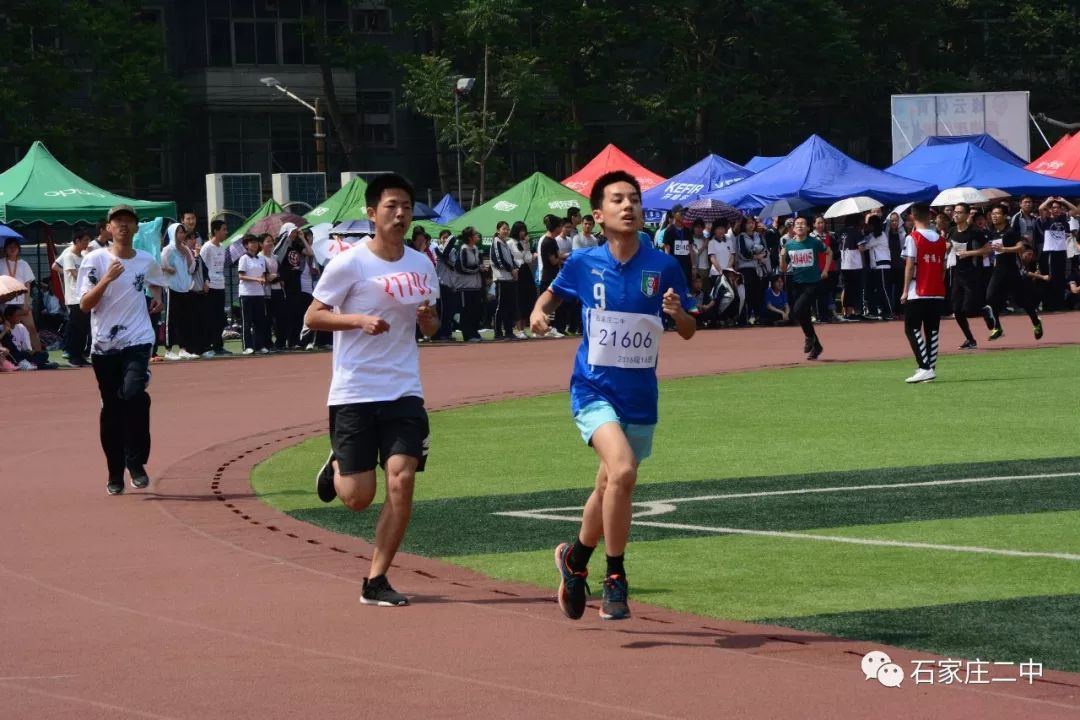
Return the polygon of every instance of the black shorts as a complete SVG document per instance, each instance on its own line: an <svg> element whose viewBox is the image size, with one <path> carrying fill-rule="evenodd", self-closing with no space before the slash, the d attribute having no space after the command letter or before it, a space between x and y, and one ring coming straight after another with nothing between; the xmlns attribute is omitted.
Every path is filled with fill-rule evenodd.
<svg viewBox="0 0 1080 720"><path fill-rule="evenodd" d="M387 459L394 455L406 455L418 459L417 471L424 471L429 443L429 422L422 397L407 396L391 401L360 403L329 407L329 421L331 445L334 456L337 460L340 474L349 475L373 470L378 465L385 469Z"/></svg>

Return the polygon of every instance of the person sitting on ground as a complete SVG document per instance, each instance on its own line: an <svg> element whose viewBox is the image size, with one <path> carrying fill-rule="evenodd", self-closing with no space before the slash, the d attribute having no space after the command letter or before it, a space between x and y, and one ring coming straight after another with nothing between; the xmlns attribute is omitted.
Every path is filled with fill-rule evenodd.
<svg viewBox="0 0 1080 720"><path fill-rule="evenodd" d="M690 288L691 296L699 312L696 316L697 325L698 329L709 327L709 323L714 313L716 302L713 297L705 292L703 282L700 276L695 275L692 279Z"/></svg>
<svg viewBox="0 0 1080 720"><path fill-rule="evenodd" d="M26 314L23 307L18 305L8 305L4 308L3 315L4 327L0 334L0 342L19 369L23 370L46 369L57 369L58 365L49 361L47 352L41 351L34 351L31 344L30 333L22 321Z"/></svg>
<svg viewBox="0 0 1080 720"><path fill-rule="evenodd" d="M784 287L784 275L775 274L771 279L769 287L765 289L762 311L762 323L770 325L786 325L790 323L790 309L786 291Z"/></svg>

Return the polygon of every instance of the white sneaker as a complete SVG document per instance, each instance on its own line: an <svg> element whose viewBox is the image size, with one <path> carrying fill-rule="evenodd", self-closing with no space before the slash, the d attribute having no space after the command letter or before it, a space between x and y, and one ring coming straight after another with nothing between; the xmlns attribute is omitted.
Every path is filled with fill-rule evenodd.
<svg viewBox="0 0 1080 720"><path fill-rule="evenodd" d="M918 369L915 374L908 378L904 381L911 384L933 381L936 377L935 369Z"/></svg>
<svg viewBox="0 0 1080 720"><path fill-rule="evenodd" d="M308 344L305 348L305 350L310 351L311 351L315 350L315 345L313 342Z"/></svg>
<svg viewBox="0 0 1080 720"><path fill-rule="evenodd" d="M247 348L242 351L243 356L244 355L250 355L254 354L255 350L252 348Z"/></svg>
<svg viewBox="0 0 1080 720"><path fill-rule="evenodd" d="M519 339L523 340L527 339L528 336L526 335L524 331L516 331L514 334L515 337Z"/></svg>
<svg viewBox="0 0 1080 720"><path fill-rule="evenodd" d="M561 338L566 336L562 333L561 333L554 328L550 328L545 337L557 338Z"/></svg>
<svg viewBox="0 0 1080 720"><path fill-rule="evenodd" d="M269 350L267 348L263 348L258 351L261 354L269 354Z"/></svg>
<svg viewBox="0 0 1080 720"><path fill-rule="evenodd" d="M200 356L189 352L185 350L181 350L178 355L180 359L188 360L189 359L196 359Z"/></svg>
<svg viewBox="0 0 1080 720"><path fill-rule="evenodd" d="M24 371L36 371L37 367L28 361L27 360L23 360L18 363L18 369Z"/></svg>
<svg viewBox="0 0 1080 720"><path fill-rule="evenodd" d="M216 357L216 353L212 350L208 350L201 355L202 358L209 359Z"/></svg>
<svg viewBox="0 0 1080 720"><path fill-rule="evenodd" d="M173 361L181 359L181 356L175 352L170 351L165 353L164 357L167 360Z"/></svg>

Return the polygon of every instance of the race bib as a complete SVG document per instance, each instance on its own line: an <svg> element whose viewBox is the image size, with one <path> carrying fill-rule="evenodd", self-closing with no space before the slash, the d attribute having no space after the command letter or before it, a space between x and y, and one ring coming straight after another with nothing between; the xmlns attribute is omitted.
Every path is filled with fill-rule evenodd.
<svg viewBox="0 0 1080 720"><path fill-rule="evenodd" d="M814 251L811 249L795 250L789 252L790 263L793 268L801 268L810 267L815 264Z"/></svg>
<svg viewBox="0 0 1080 720"><path fill-rule="evenodd" d="M664 327L659 317L652 315L601 310L594 308L589 310L589 344L588 361L590 365L611 367L644 369L656 367L659 343Z"/></svg>
<svg viewBox="0 0 1080 720"><path fill-rule="evenodd" d="M434 273L399 272L372 278L372 282L387 295L404 305L418 305L426 300L431 301L435 299L437 293L431 284Z"/></svg>
<svg viewBox="0 0 1080 720"><path fill-rule="evenodd" d="M690 250L691 242L688 240L674 240L674 255L681 256L686 256L690 255Z"/></svg>

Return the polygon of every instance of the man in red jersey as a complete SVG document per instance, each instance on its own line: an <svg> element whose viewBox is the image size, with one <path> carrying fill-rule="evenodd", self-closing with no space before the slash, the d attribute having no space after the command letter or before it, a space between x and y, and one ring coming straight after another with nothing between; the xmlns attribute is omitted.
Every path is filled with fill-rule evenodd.
<svg viewBox="0 0 1080 720"><path fill-rule="evenodd" d="M936 363L938 352L941 308L945 295L945 263L948 245L932 226L930 209L926 204L920 203L912 207L914 230L905 240L903 256L906 260L903 291L900 302L904 304L905 331L918 364L918 369L914 375L906 379L906 383L921 383L934 380L936 376Z"/></svg>

